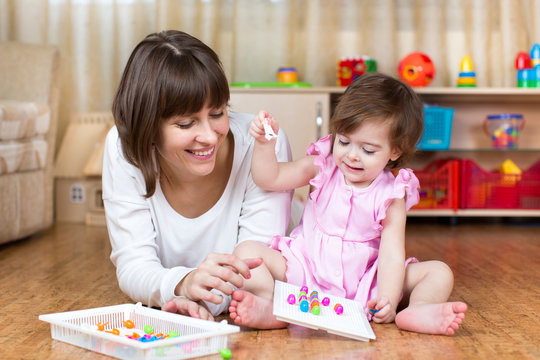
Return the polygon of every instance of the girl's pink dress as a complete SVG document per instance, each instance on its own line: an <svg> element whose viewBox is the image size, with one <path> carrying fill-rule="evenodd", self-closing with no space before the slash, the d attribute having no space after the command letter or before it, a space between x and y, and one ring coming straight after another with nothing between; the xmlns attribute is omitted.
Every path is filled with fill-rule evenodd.
<svg viewBox="0 0 540 360"><path fill-rule="evenodd" d="M368 300L376 295L377 260L382 228L381 222L386 217L386 210L392 199L406 197L406 206L407 210L419 201L419 181L410 169L401 169L396 178L390 171L384 171L366 188L355 188L346 184L342 173L336 165L330 152L331 146L331 136L329 135L310 145L306 155L318 155L314 161L319 168L319 174L309 182L315 189L309 195L300 224L291 232L290 237L274 236L271 247L280 250L287 261L287 282L300 286L306 285L311 290L317 290L361 302L365 307ZM408 258L405 264L418 261L413 258Z"/></svg>

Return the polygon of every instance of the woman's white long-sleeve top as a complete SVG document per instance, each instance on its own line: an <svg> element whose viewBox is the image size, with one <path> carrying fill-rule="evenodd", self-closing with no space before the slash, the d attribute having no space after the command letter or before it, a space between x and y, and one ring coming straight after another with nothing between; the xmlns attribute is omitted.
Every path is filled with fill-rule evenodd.
<svg viewBox="0 0 540 360"><path fill-rule="evenodd" d="M237 244L246 240L255 240L268 243L273 235L285 235L290 215L291 192L266 192L257 187L251 178L250 169L254 140L247 131L254 115L229 112L230 130L234 137L234 158L229 180L221 197L211 209L197 218L187 218L177 213L168 203L157 180L155 195L145 199L146 188L143 176L139 169L128 163L123 154L116 127L112 128L107 136L105 145L102 177L104 202L109 235L112 248L111 259L116 267L119 286L132 300L159 307L175 297L174 290L181 279L200 264L210 252L231 253ZM291 155L286 135L280 129L276 146L277 161L290 161ZM228 307L228 298L219 306L210 306L210 310L215 315Z"/></svg>

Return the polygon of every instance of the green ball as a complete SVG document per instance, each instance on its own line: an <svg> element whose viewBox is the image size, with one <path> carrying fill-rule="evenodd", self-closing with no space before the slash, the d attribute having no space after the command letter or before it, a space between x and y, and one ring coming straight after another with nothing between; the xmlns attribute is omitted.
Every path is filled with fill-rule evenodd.
<svg viewBox="0 0 540 360"><path fill-rule="evenodd" d="M230 359L232 355L231 350L227 348L224 348L219 350L220 354L223 359Z"/></svg>
<svg viewBox="0 0 540 360"><path fill-rule="evenodd" d="M145 325L143 329L145 333L149 335L153 333L154 331L152 326L150 325Z"/></svg>
<svg viewBox="0 0 540 360"><path fill-rule="evenodd" d="M314 306L311 312L313 313L311 314L318 315L320 314L320 307L318 306Z"/></svg>

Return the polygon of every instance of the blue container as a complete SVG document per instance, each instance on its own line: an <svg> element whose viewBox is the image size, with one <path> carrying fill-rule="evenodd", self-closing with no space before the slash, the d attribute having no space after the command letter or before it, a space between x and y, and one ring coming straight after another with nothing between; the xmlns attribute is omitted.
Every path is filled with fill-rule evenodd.
<svg viewBox="0 0 540 360"><path fill-rule="evenodd" d="M434 150L446 150L449 148L452 129L452 124L454 109L437 106L430 106L424 105L424 133L419 145L419 150L431 151Z"/></svg>

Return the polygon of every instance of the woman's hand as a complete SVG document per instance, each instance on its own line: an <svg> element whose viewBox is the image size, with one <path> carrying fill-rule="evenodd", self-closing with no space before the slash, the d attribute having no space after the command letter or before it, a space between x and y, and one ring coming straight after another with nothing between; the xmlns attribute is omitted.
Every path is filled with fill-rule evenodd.
<svg viewBox="0 0 540 360"><path fill-rule="evenodd" d="M254 268L262 264L262 258L246 259L242 260L231 254L226 254L210 253L204 261L200 264L198 268L189 273L178 285L175 290L176 295L183 296L193 301L197 301L202 300L217 304L222 303L222 296L216 294L211 292L212 289L216 289L229 296L234 290L233 285L239 288L243 286L244 280L251 278L250 269Z"/></svg>
<svg viewBox="0 0 540 360"><path fill-rule="evenodd" d="M213 321L214 319L210 312L206 308L200 304L196 302L190 300L186 298L176 298L166 303L162 308L162 310L167 312L176 313L200 319Z"/></svg>
<svg viewBox="0 0 540 360"><path fill-rule="evenodd" d="M264 144L269 142L265 136L266 132L264 128L264 122L265 120L272 129L275 134L277 134L279 130L279 125L269 113L265 111L260 111L256 117L251 121L249 132L255 139L257 141Z"/></svg>
<svg viewBox="0 0 540 360"><path fill-rule="evenodd" d="M374 299L370 299L367 304L369 312L373 315L372 321L376 323L388 323L393 322L396 316L396 309L390 302L387 297L381 297Z"/></svg>

